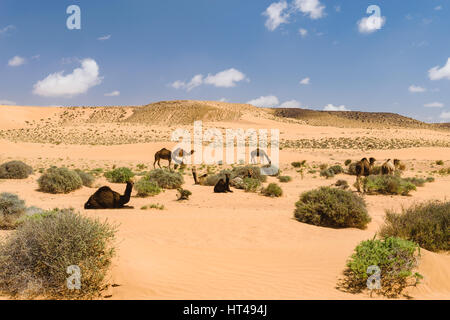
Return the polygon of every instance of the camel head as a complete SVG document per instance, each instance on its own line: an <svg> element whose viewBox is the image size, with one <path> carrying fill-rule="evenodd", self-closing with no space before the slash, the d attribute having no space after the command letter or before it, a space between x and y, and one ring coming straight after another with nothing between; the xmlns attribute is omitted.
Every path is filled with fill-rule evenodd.
<svg viewBox="0 0 450 320"><path fill-rule="evenodd" d="M192 149L190 153L191 155L194 154L195 151L193 150Z"/></svg>
<svg viewBox="0 0 450 320"><path fill-rule="evenodd" d="M394 165L397 166L400 164L400 160L398 159L394 159Z"/></svg>
<svg viewBox="0 0 450 320"><path fill-rule="evenodd" d="M374 164L376 161L376 159L372 157L369 159L369 163L372 164Z"/></svg>

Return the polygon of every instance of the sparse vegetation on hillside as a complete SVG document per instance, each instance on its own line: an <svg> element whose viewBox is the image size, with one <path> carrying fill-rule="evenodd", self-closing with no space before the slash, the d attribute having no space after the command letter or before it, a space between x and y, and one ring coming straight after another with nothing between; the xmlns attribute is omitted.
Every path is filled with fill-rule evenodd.
<svg viewBox="0 0 450 320"><path fill-rule="evenodd" d="M300 200L295 203L296 207L294 215L298 221L319 226L338 228L344 228L351 227L364 229L371 220L368 214L364 200L350 191L327 187L321 187L321 188L305 192L300 196Z"/></svg>
<svg viewBox="0 0 450 320"><path fill-rule="evenodd" d="M86 299L98 297L106 286L105 277L115 251L112 242L115 236L115 227L81 215L70 210L56 210L32 216L24 220L15 233L11 234L6 241L0 244L0 288L1 292L14 298L30 298L43 297L53 299ZM71 265L74 269L79 268L81 275L81 285L79 290L70 290L67 285L68 269Z"/></svg>
<svg viewBox="0 0 450 320"><path fill-rule="evenodd" d="M425 203L417 204L405 209L398 213L388 210L385 217L385 223L381 229L380 234L385 237L395 236L412 241L424 248L431 251L450 250L450 202L429 201Z"/></svg>
<svg viewBox="0 0 450 320"><path fill-rule="evenodd" d="M10 161L0 165L0 179L26 179L29 175L33 173L33 171L32 167L28 165L21 161Z"/></svg>

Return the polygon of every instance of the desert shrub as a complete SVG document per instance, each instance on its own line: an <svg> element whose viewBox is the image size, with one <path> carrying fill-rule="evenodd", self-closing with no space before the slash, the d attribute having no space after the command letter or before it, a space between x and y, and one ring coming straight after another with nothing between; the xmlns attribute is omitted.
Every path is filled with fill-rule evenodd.
<svg viewBox="0 0 450 320"><path fill-rule="evenodd" d="M435 178L430 176L426 178L425 181L429 183L436 181L435 180Z"/></svg>
<svg viewBox="0 0 450 320"><path fill-rule="evenodd" d="M385 222L380 231L380 234L385 237L398 237L415 242L424 248L431 251L450 250L450 202L432 201L414 205L408 208L403 208L401 213L398 214L392 211L386 211Z"/></svg>
<svg viewBox="0 0 450 320"><path fill-rule="evenodd" d="M163 210L165 209L165 206L157 203L158 204L153 204L142 206L141 209L142 210L152 209Z"/></svg>
<svg viewBox="0 0 450 320"><path fill-rule="evenodd" d="M243 180L243 187L246 192L256 192L261 185L261 183L258 179L245 177Z"/></svg>
<svg viewBox="0 0 450 320"><path fill-rule="evenodd" d="M328 168L328 164L322 163L324 164L320 164L319 167L320 170L326 170Z"/></svg>
<svg viewBox="0 0 450 320"><path fill-rule="evenodd" d="M278 180L283 183L286 183L292 181L292 177L288 176L278 176Z"/></svg>
<svg viewBox="0 0 450 320"><path fill-rule="evenodd" d="M443 168L438 171L439 174L442 175L450 175L450 167L446 168Z"/></svg>
<svg viewBox="0 0 450 320"><path fill-rule="evenodd" d="M283 193L283 192L280 186L279 186L275 183L270 183L267 187L262 189L261 192L263 195L273 197L281 197Z"/></svg>
<svg viewBox="0 0 450 320"><path fill-rule="evenodd" d="M327 179L330 178L334 177L335 175L334 171L330 169L325 169L320 171L320 176L326 177Z"/></svg>
<svg viewBox="0 0 450 320"><path fill-rule="evenodd" d="M344 165L347 166L351 164L352 160L351 159L347 159L346 161L345 159Z"/></svg>
<svg viewBox="0 0 450 320"><path fill-rule="evenodd" d="M356 168L357 162L352 162L348 167L347 173L351 175L356 175Z"/></svg>
<svg viewBox="0 0 450 320"><path fill-rule="evenodd" d="M425 185L425 182L427 182L424 178L412 177L408 178L404 178L404 180L409 182L415 185L416 186L421 187Z"/></svg>
<svg viewBox="0 0 450 320"><path fill-rule="evenodd" d="M116 227L81 215L67 210L55 210L27 218L19 227L16 232L9 236L5 242L0 244L0 289L3 294L18 298L23 297L27 298L44 297L54 299L83 299L97 297L105 287L105 276L114 254L113 240L115 235ZM67 284L67 280L70 276L67 272L69 266L78 266L81 272L81 289L69 290Z"/></svg>
<svg viewBox="0 0 450 320"><path fill-rule="evenodd" d="M109 182L116 183L125 183L129 181L134 177L134 174L129 168L123 167L115 169L114 169L105 173L104 175L107 179Z"/></svg>
<svg viewBox="0 0 450 320"><path fill-rule="evenodd" d="M38 180L38 184L41 191L54 194L63 193L68 193L72 191L76 190L82 187L83 182L79 175L75 172L63 167L61 168L52 167L47 170Z"/></svg>
<svg viewBox="0 0 450 320"><path fill-rule="evenodd" d="M420 255L420 249L415 243L405 240L391 237L383 240L375 240L375 239L363 241L356 247L353 254L347 262L347 268L345 272L345 278L343 282L343 287L354 294L362 291L368 287L368 277L375 272L367 269L371 266L376 266L381 270L380 275L380 289L373 289L377 292L388 297L397 297L407 286L417 284L422 277L419 273L413 273L413 269L417 267L418 263L417 257ZM408 282L413 279L413 283Z"/></svg>
<svg viewBox="0 0 450 320"><path fill-rule="evenodd" d="M371 174L374 175L378 175L382 174L382 167L380 166L373 166L371 170ZM396 174L400 174L400 172L396 171Z"/></svg>
<svg viewBox="0 0 450 320"><path fill-rule="evenodd" d="M345 180L338 180L335 184L335 186L339 187L343 189L345 189L349 188L349 185L347 181Z"/></svg>
<svg viewBox="0 0 450 320"><path fill-rule="evenodd" d="M82 184L87 187L92 187L95 181L95 177L91 174L83 171L79 169L76 169L75 171L80 177L82 181Z"/></svg>
<svg viewBox="0 0 450 320"><path fill-rule="evenodd" d="M350 191L327 187L322 187L317 189L305 192L301 195L299 200L296 204L294 215L298 221L319 226L338 228L352 227L357 228L364 229L371 220L368 214L364 200Z"/></svg>
<svg viewBox="0 0 450 320"><path fill-rule="evenodd" d="M90 170L90 174L93 175L97 177L101 175L104 171L102 168L97 168Z"/></svg>
<svg viewBox="0 0 450 320"><path fill-rule="evenodd" d="M435 163L438 165L444 165L444 161L442 160L437 160Z"/></svg>
<svg viewBox="0 0 450 320"><path fill-rule="evenodd" d="M184 182L184 177L178 172L176 172L164 169L156 169L149 172L149 174L145 178L149 180L157 183L161 188L168 189L179 189Z"/></svg>
<svg viewBox="0 0 450 320"><path fill-rule="evenodd" d="M190 195L192 195L192 192L188 190L180 188L176 191L178 191L177 200L188 200Z"/></svg>
<svg viewBox="0 0 450 320"><path fill-rule="evenodd" d="M408 181L397 176L385 175L370 175L363 180L364 190L369 193L375 194L379 193L380 194L405 195L408 195L411 190L416 190L416 186L412 183Z"/></svg>
<svg viewBox="0 0 450 320"><path fill-rule="evenodd" d="M148 177L144 177L139 180L134 186L137 192L137 196L142 197L154 196L160 193L162 190L156 181L152 181L147 178Z"/></svg>
<svg viewBox="0 0 450 320"><path fill-rule="evenodd" d="M28 165L21 161L12 161L4 163L0 166L0 179L24 179L28 177L29 175L33 173L33 171L32 167Z"/></svg>
<svg viewBox="0 0 450 320"><path fill-rule="evenodd" d="M21 218L25 216L26 210L25 202L16 195L9 193L0 193L0 229L14 229L18 224Z"/></svg>
<svg viewBox="0 0 450 320"><path fill-rule="evenodd" d="M344 172L344 169L339 165L336 165L332 166L328 169L334 172L334 174L339 174Z"/></svg>
<svg viewBox="0 0 450 320"><path fill-rule="evenodd" d="M204 181L204 184L208 186L215 186L220 179L225 177L217 173L217 175L208 175Z"/></svg>
<svg viewBox="0 0 450 320"><path fill-rule="evenodd" d="M230 173L231 173L231 179L236 177L240 177L243 178L248 177L248 171L250 170L252 174L251 173L251 178L256 179L260 182L266 182L267 178L267 176L261 174L261 170L258 166L250 165L245 165L247 166L242 166L234 167Z"/></svg>
<svg viewBox="0 0 450 320"><path fill-rule="evenodd" d="M299 161L295 162L292 162L291 165L295 168L299 168L305 165L306 164L306 160L304 160L300 162Z"/></svg>

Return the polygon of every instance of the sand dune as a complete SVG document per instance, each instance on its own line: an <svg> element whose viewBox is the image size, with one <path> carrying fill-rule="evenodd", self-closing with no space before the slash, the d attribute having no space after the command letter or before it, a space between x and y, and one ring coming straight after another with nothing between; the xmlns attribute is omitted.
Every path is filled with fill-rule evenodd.
<svg viewBox="0 0 450 320"><path fill-rule="evenodd" d="M353 295L336 289L336 285L354 248L360 241L372 238L383 222L386 208L398 210L415 202L431 199L449 200L450 176L436 176L436 181L418 189L411 197L389 196L365 196L372 221L366 230L322 228L298 222L293 219L293 212L300 193L324 185L330 185L342 177L353 184L354 176L342 175L328 180L306 172L303 179L290 165L291 161L307 160L309 164L341 163L349 158L358 159L366 155L375 156L379 161L396 156L407 164L406 176L428 175L435 160L441 159L450 165L450 149L443 147L419 147L396 150L373 149L369 153L356 149L308 149L284 148L280 152L280 167L284 174L293 176L293 181L282 185L285 194L280 198L274 199L238 190L231 194L214 194L211 187L195 186L189 174L185 176L185 187L193 192L189 202L176 202L176 190L169 190L151 198L138 198L133 195L130 203L135 209L95 211L84 211L83 204L96 189L83 188L67 195L52 195L37 191L38 172L24 180L0 180L0 192L15 192L29 204L47 209L58 207L73 207L88 216L98 217L120 225L117 240L118 254L111 269L110 282L120 286L108 289L113 299L369 299L367 294ZM74 168L110 168L114 165L134 167L140 163L152 166L154 152L163 147L171 147L174 143L168 141L128 143L113 145L91 145L67 143L56 144L2 139L0 143L0 162L12 159L24 160L36 169L64 165ZM293 140L303 137L313 138L344 136L355 139L367 133L365 128L339 128L309 125L266 117L265 111L260 115L251 108L249 113L240 111L238 121L229 109L221 121L212 123L205 121L205 126L232 127L279 128L283 139ZM419 270L425 277L422 284L407 291L414 299L448 299L450 295L450 256L445 253L434 253L423 250ZM66 111L74 112L65 108L0 107L0 129L33 128L24 122L47 118L62 130L68 130L59 117ZM403 136L450 141L448 133L426 129L415 130L377 129L370 132L381 137ZM107 185L122 193L125 188L124 184L111 184L102 178L97 181L97 185ZM152 203L164 204L166 210L140 210L141 206ZM93 118L85 114L70 119L75 123L89 123ZM133 119L132 109L110 115L114 119L124 113L123 119ZM165 126L150 123L146 129L161 132ZM124 123L120 128L126 133L136 129ZM234 122L229 122L228 114L232 114ZM267 182L279 181L270 177ZM106 128L112 128L113 124L105 124ZM0 230L0 237L7 233Z"/></svg>

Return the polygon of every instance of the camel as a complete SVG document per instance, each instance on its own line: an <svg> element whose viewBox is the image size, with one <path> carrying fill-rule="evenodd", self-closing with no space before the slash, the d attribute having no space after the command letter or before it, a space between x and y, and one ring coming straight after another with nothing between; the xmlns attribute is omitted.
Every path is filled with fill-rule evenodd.
<svg viewBox="0 0 450 320"><path fill-rule="evenodd" d="M220 193L233 192L230 188L229 184L230 178L230 174L226 173L228 174L225 174L226 177L225 181L223 178L218 181L214 188L214 193Z"/></svg>
<svg viewBox="0 0 450 320"><path fill-rule="evenodd" d="M156 162L161 169L160 161L161 159L166 160L168 160L169 164L169 170L171 163L172 159L177 163L179 162L178 158L182 158L181 164L183 164L184 159L188 154L189 153L180 148L176 150L173 152L165 148L162 149L155 153L155 160L153 165L155 169L155 166ZM190 154L194 154L194 150L191 150Z"/></svg>
<svg viewBox="0 0 450 320"><path fill-rule="evenodd" d="M84 206L85 209L109 209L134 208L130 206L124 206L129 202L132 190L134 183L130 181L127 183L124 195L120 195L120 194L114 191L108 186L104 186L98 189L89 199Z"/></svg>
<svg viewBox="0 0 450 320"><path fill-rule="evenodd" d="M255 158L260 158L260 157L268 159L267 160L269 165L271 165L271 161L266 152L265 151L258 148L257 148L251 152L251 162L255 164L257 163L255 160Z"/></svg>
<svg viewBox="0 0 450 320"><path fill-rule="evenodd" d="M357 177L356 180L356 185L359 192L360 192L360 188L361 178L363 176L369 176L372 170L374 164L376 160L375 158L371 157L368 161L367 158L360 159L362 160L358 162L357 161L355 169Z"/></svg>
<svg viewBox="0 0 450 320"><path fill-rule="evenodd" d="M389 159L382 165L381 170L383 175L392 175L394 172L396 168L396 166L392 160L390 159ZM398 162L396 162L397 164L398 166Z"/></svg>
<svg viewBox="0 0 450 320"><path fill-rule="evenodd" d="M190 153L180 148L179 148L172 152L172 158L176 163L181 165L182 167L184 164L184 160L188 155L192 155L194 152L194 150L191 150ZM179 159L177 158L181 158L181 162Z"/></svg>
<svg viewBox="0 0 450 320"><path fill-rule="evenodd" d="M205 181L208 174L204 174L199 177L197 176L197 172L195 167L193 167L192 170L193 177L196 185L203 185Z"/></svg>

